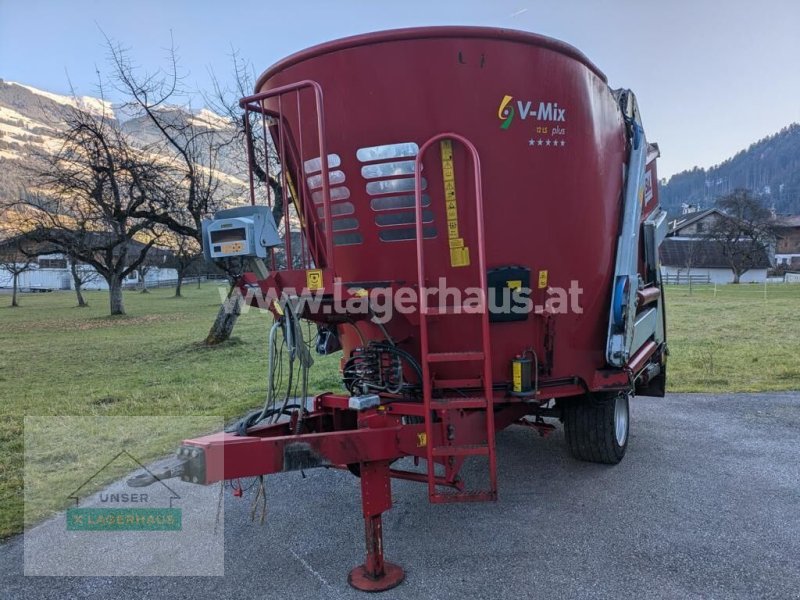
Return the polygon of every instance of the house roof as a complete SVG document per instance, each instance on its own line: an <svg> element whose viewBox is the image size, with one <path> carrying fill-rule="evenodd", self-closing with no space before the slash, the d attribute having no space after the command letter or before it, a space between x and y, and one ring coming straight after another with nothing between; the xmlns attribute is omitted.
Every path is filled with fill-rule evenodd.
<svg viewBox="0 0 800 600"><path fill-rule="evenodd" d="M662 265L686 268L690 265L694 268L731 268L722 251L722 247L719 243L712 240L696 239L665 238L660 248L660 256ZM770 262L765 248L761 245L757 251L757 257L754 265L750 268L759 269L766 269L770 267ZM746 245L751 242L739 242Z"/></svg>
<svg viewBox="0 0 800 600"><path fill-rule="evenodd" d="M31 239L24 234L3 238L0 242L0 255L16 255L21 254L21 250L31 256L36 256L55 253L59 251L58 247L52 243L36 241Z"/></svg>
<svg viewBox="0 0 800 600"><path fill-rule="evenodd" d="M800 215L782 215L775 218L777 219L775 221L777 227L784 228L796 228L800 227Z"/></svg>
<svg viewBox="0 0 800 600"><path fill-rule="evenodd" d="M718 208L713 208L695 213L686 219L677 221L670 229L669 234L673 235L675 234L685 227L703 219L713 213L724 214Z"/></svg>
<svg viewBox="0 0 800 600"><path fill-rule="evenodd" d="M33 256L38 256L62 252L62 248L58 244L48 241L41 241L36 237L35 232L29 232L4 239L0 241L0 254L17 253L21 244L26 254ZM85 234L84 246L89 247L95 247L103 249L114 239L112 235L101 232L90 232ZM167 260L174 256L174 252L168 248L161 247L156 245L151 248L149 252L150 258L159 258ZM127 246L130 251L138 252L146 245L136 240L127 240Z"/></svg>

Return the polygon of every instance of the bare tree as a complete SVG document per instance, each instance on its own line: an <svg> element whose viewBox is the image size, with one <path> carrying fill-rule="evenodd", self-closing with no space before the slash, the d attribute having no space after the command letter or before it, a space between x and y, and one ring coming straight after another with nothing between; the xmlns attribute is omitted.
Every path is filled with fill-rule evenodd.
<svg viewBox="0 0 800 600"><path fill-rule="evenodd" d="M219 167L226 149L236 143L238 130L232 121L213 124L193 114L191 110L177 110L169 107L177 104L185 106L188 94L183 85L178 56L174 46L170 47L167 69L151 73L143 72L134 65L126 48L108 38L107 43L117 88L128 97L127 110L148 120L160 134L159 150L162 155L169 156L172 168L179 176L170 196L142 209L142 215L167 228L176 234L193 238L200 247L202 243L202 220L223 207L232 193L222 185ZM213 345L229 339L241 308L239 297L231 288L228 299L222 306L206 339L206 344ZM230 299L236 305L232 309ZM176 295L181 294L178 286ZM232 281L237 274L231 274Z"/></svg>
<svg viewBox="0 0 800 600"><path fill-rule="evenodd" d="M158 280L158 272L164 268L169 268L173 266L174 259L171 252L166 248L169 241L169 232L163 232L160 226L158 229L158 246L153 248L148 254L144 261L137 267L136 271L138 278L138 285L141 293L149 293L147 282L147 278L148 274L156 273L156 279Z"/></svg>
<svg viewBox="0 0 800 600"><path fill-rule="evenodd" d="M96 280L99 276L98 272L89 266L83 263L72 253L70 248L67 248L67 257L75 291L78 303L78 307L82 308L90 306L83 295L83 289L85 285Z"/></svg>
<svg viewBox="0 0 800 600"><path fill-rule="evenodd" d="M19 307L18 295L19 287L19 276L23 273L31 270L36 263L36 259L34 255L29 254L24 251L22 237L18 236L7 244L0 253L0 270L5 271L12 277L12 296L11 307Z"/></svg>
<svg viewBox="0 0 800 600"><path fill-rule="evenodd" d="M27 172L32 183L42 194L27 195L15 202L15 206L24 216L24 228L34 240L51 244L73 259L91 265L107 282L109 289L110 314L125 314L122 292L123 279L142 263L157 239L152 223L142 212L142 208L148 206L165 193L162 185L166 169L160 158L133 146L112 115L105 111L101 114L78 108L68 108L60 115L62 130L57 135L60 145L55 153L39 152L28 165Z"/></svg>
<svg viewBox="0 0 800 600"><path fill-rule="evenodd" d="M148 273L152 270L153 266L152 262L148 257L138 265L135 271L138 279L139 292L143 294L149 293L147 286L147 282L146 278Z"/></svg>
<svg viewBox="0 0 800 600"><path fill-rule="evenodd" d="M284 216L284 201L282 187L277 179L270 174L277 174L280 169L277 150L254 112L244 113L239 105L239 100L252 94L255 86L255 78L252 66L249 62L241 58L237 51L233 50L231 56L233 75L233 88L221 85L217 77L212 73L213 93L204 97L215 113L222 115L235 125L235 134L233 140L238 154L243 157L252 156L252 170L255 185L261 188L263 193L272 204L272 215L278 228ZM249 169L247 162L243 160L241 164ZM249 172L243 172L244 177L249 177Z"/></svg>
<svg viewBox="0 0 800 600"><path fill-rule="evenodd" d="M701 240L696 240L692 239L685 242L684 265L686 269L689 287L689 294L691 295L693 290L692 285L692 269L695 265L698 259L703 241Z"/></svg>
<svg viewBox="0 0 800 600"><path fill-rule="evenodd" d="M767 247L774 239L775 234L771 213L750 190L738 189L718 199L716 205L724 214L716 219L709 231L709 239L713 240L719 247L734 275L733 283L739 283L743 273L762 264L767 257Z"/></svg>
<svg viewBox="0 0 800 600"><path fill-rule="evenodd" d="M172 262L177 272L177 279L174 294L176 298L182 297L182 286L184 278L191 268L198 264L202 257L200 245L194 237L177 235L173 233L169 238L168 247L172 250L173 256Z"/></svg>
<svg viewBox="0 0 800 600"><path fill-rule="evenodd" d="M14 237L12 242L20 244L18 255L27 259L35 259L44 248L39 244L33 243L30 230L31 226L30 219L25 218L21 212L12 208L8 210L4 210L0 218L3 224L3 229L6 234L11 233ZM88 303L82 293L82 288L85 284L98 278L98 274L94 269L83 264L71 253L69 248L54 248L50 246L49 250L65 250L65 257L72 279L78 302L78 307L87 307ZM0 204L0 209L14 205L7 200ZM24 198L28 191L19 190L20 198ZM40 199L39 206L45 205ZM31 260L31 264L35 264L35 260Z"/></svg>
<svg viewBox="0 0 800 600"><path fill-rule="evenodd" d="M238 100L251 94L254 87L255 77L250 64L239 56L235 49L231 55L233 66L233 87L222 86L212 72L213 93L205 97L206 101L216 113L224 116L236 127L233 141L237 154L242 157L251 156L254 191L265 197L272 205L272 215L278 228L284 216L285 204L290 200L283 197L282 187L276 178L270 174L279 172L278 154L273 142L260 124L254 113L243 113ZM235 271L228 271L230 288L206 340L208 344L218 343L229 337L241 311L243 300L242 296L234 286L239 274ZM246 162L242 160L241 164L249 170ZM289 235L288 223L284 231Z"/></svg>

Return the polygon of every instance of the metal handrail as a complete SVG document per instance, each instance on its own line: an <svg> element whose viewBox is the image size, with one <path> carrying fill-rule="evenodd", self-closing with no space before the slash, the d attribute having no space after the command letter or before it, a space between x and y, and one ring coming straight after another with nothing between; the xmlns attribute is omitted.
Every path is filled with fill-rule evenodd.
<svg viewBox="0 0 800 600"><path fill-rule="evenodd" d="M264 107L264 101L270 98L278 97L280 105L282 95L293 91L298 94L298 120L300 120L299 103L299 93L301 89L310 88L314 91L316 107L318 142L320 153L322 183L325 244L325 266L333 269L334 265L333 244L333 228L331 211L330 182L327 143L325 133L325 123L323 107L323 94L322 87L314 80L303 80L242 98L239 102L239 106L247 112L251 111L260 113L262 117L268 115L269 111ZM254 158L250 149L253 144L248 144L248 163L250 175L251 204L255 203L253 174ZM283 146L284 130L283 118L278 118L279 137ZM285 182L285 171L286 165L281 163L284 194L288 198ZM301 153L298 168L302 179L304 174L303 165L303 157ZM245 118L246 135L250 137L249 119ZM287 243L287 260L290 256L291 239ZM287 238L291 238L291 233L287 219ZM297 187L305 186L305 182L297 181ZM284 206L288 216L288 202ZM314 212L313 202L311 202L311 212Z"/></svg>

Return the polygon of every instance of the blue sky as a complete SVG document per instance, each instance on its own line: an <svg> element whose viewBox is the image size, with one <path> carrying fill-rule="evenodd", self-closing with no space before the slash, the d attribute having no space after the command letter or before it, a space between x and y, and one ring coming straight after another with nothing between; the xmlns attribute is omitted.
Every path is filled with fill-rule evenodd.
<svg viewBox="0 0 800 600"><path fill-rule="evenodd" d="M95 95L96 68L105 69L102 31L131 48L138 63L151 69L161 65L171 30L190 75L188 82L201 88L209 86L209 67L223 80L230 70L229 55L233 46L260 71L286 55L310 45L351 34L398 27L443 24L505 26L549 35L576 45L608 75L611 87L629 87L637 93L649 139L661 145L660 175L667 176L682 169L715 164L758 139L800 119L800 2L796 0L656 0L541 0L394 0L294 0L288 2L149 0L0 0L0 77L60 93L68 92L67 73L78 94Z"/></svg>

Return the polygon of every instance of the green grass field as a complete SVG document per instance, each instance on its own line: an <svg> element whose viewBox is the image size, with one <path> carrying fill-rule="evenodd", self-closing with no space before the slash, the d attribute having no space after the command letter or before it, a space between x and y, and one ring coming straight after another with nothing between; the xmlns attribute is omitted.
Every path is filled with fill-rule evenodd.
<svg viewBox="0 0 800 600"><path fill-rule="evenodd" d="M124 293L128 317L107 317L107 293L88 292L90 308L76 309L74 296L67 292L21 296L21 308L10 309L10 296L0 295L0 384L3 405L0 434L0 536L21 531L23 498L22 484L23 416L88 416L215 415L228 421L263 403L266 374L266 336L271 317L254 309L240 318L233 341L213 350L200 345L221 301L217 287L209 284L199 289L189 286L183 299L172 298L170 289L153 290L150 294ZM669 387L671 391L743 391L800 389L800 286L769 286L765 301L763 285L719 287L672 288L668 289ZM316 359L312 375L312 392L339 388L338 355ZM147 450L150 459L164 450L156 445ZM44 510L29 512L32 518L46 514Z"/></svg>
<svg viewBox="0 0 800 600"><path fill-rule="evenodd" d="M0 537L22 529L22 493L23 417L27 415L46 416L218 415L228 421L263 403L266 377L266 336L272 317L253 308L239 319L232 341L212 350L199 344L204 338L221 302L216 285L207 285L200 289L193 287L184 288L185 298L172 298L172 289L157 289L148 294L124 292L128 317L107 317L107 292L89 292L90 308L75 308L75 295L65 292L21 296L21 308L7 308L11 296L0 295L0 385L3 409L0 424ZM339 388L338 356L316 357L312 392ZM140 452L143 457L159 456L158 444ZM76 482L66 479L63 489Z"/></svg>
<svg viewBox="0 0 800 600"><path fill-rule="evenodd" d="M800 390L800 285L772 284L766 286L760 285L694 286L690 293L688 286L667 286L667 329L670 352L668 371L668 390L678 392L742 392Z"/></svg>

